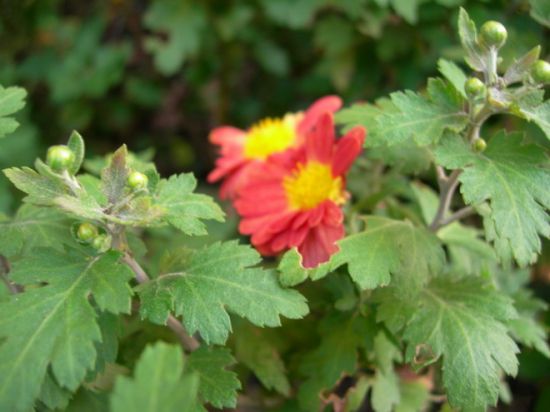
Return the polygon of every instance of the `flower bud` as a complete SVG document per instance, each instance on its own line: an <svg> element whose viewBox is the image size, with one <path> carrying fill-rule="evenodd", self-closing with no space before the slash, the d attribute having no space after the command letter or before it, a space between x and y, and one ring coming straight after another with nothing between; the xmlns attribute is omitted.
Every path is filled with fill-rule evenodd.
<svg viewBox="0 0 550 412"><path fill-rule="evenodd" d="M109 249L111 245L111 237L105 234L101 234L94 238L92 242L92 246L97 250L101 252L103 252Z"/></svg>
<svg viewBox="0 0 550 412"><path fill-rule="evenodd" d="M55 145L57 146L52 146L48 149L47 156L46 160L48 165L54 170L59 172L65 170L70 167L73 163L75 159L75 155L70 148L64 145Z"/></svg>
<svg viewBox="0 0 550 412"><path fill-rule="evenodd" d="M83 242L88 243L92 242L98 235L98 230L96 226L90 223L84 223L80 224L77 230L77 236L79 240Z"/></svg>
<svg viewBox="0 0 550 412"><path fill-rule="evenodd" d="M138 190L146 188L148 184L148 179L146 175L142 173L135 171L130 173L127 179L128 186L132 189L134 190Z"/></svg>
<svg viewBox="0 0 550 412"><path fill-rule="evenodd" d="M507 31L504 25L498 22L494 21L488 21L482 25L480 31L480 43L484 46L488 48L493 47L499 48L503 46L506 41L507 37Z"/></svg>
<svg viewBox="0 0 550 412"><path fill-rule="evenodd" d="M464 85L464 89L468 97L473 98L480 96L484 94L486 90L486 86L485 85L480 79L473 77L467 80Z"/></svg>
<svg viewBox="0 0 550 412"><path fill-rule="evenodd" d="M537 60L533 65L531 69L531 74L534 80L538 83L546 84L550 82L550 63L543 60Z"/></svg>
<svg viewBox="0 0 550 412"><path fill-rule="evenodd" d="M482 138L477 138L473 143L473 147L474 151L479 153L484 151L486 149L487 145L486 141Z"/></svg>

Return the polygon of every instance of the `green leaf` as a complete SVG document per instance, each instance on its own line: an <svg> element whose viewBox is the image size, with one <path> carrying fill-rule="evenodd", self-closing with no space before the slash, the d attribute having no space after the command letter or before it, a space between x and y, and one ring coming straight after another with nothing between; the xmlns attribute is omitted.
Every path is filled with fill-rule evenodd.
<svg viewBox="0 0 550 412"><path fill-rule="evenodd" d="M454 87L464 98L466 98L466 94L464 90L464 85L467 79L466 75L462 69L457 65L453 62L440 58L438 61L438 70Z"/></svg>
<svg viewBox="0 0 550 412"><path fill-rule="evenodd" d="M508 67L503 77L504 82L509 85L510 84L521 81L528 75L530 70L533 65L539 58L541 49L540 45L535 47L528 52L519 59L515 61Z"/></svg>
<svg viewBox="0 0 550 412"><path fill-rule="evenodd" d="M56 197L69 193L67 189L61 182L39 174L32 169L25 167L22 168L11 168L3 170L6 176L17 188L27 194L24 201L38 205L52 205Z"/></svg>
<svg viewBox="0 0 550 412"><path fill-rule="evenodd" d="M237 391L242 387L235 373L225 369L236 362L227 348L212 348L203 346L189 356L186 370L196 373L200 377L199 384L198 395L202 403L208 403L217 408L235 408L237 404Z"/></svg>
<svg viewBox="0 0 550 412"><path fill-rule="evenodd" d="M127 185L127 181L130 169L127 165L127 160L128 152L126 147L124 144L114 153L110 161L109 166L104 169L101 173L102 189L109 203L115 204L128 192Z"/></svg>
<svg viewBox="0 0 550 412"><path fill-rule="evenodd" d="M63 251L65 245L69 245L73 243L70 232L70 228L69 221L65 215L60 212L53 209L38 207L28 204L24 204L18 211L13 220L0 220L0 253L8 257L10 257L23 252L27 252L37 247L50 247L58 251Z"/></svg>
<svg viewBox="0 0 550 412"><path fill-rule="evenodd" d="M143 317L157 323L165 323L170 311L175 311L176 315L183 315L183 322L188 332L192 334L198 331L206 343L224 344L231 329L231 324L227 309L259 326L275 327L280 325L280 315L294 319L302 317L309 312L304 297L294 290L282 289L279 285L274 273L255 266L262 260L257 252L249 246L243 246L234 241L222 243L217 243L181 257L183 262L176 262L173 272L164 274L138 288L142 304L140 310Z"/></svg>
<svg viewBox="0 0 550 412"><path fill-rule="evenodd" d="M513 337L522 344L535 349L550 359L550 349L547 342L547 334L543 324L538 321L537 317L541 311L547 310L547 303L534 297L532 291L525 288L520 288L511 296L514 300L514 305L519 314L519 318L510 320L508 326Z"/></svg>
<svg viewBox="0 0 550 412"><path fill-rule="evenodd" d="M39 392L49 364L58 385L71 390L75 390L85 377L86 372L94 367L96 356L94 343L102 338L96 319L96 313L88 298L91 294L99 308L113 313L129 313L131 292L128 282L134 275L126 266L118 264L120 254L112 252L89 259L69 252L61 253L48 249L37 251L23 260L14 264L10 276L16 282L23 285L33 285L44 281L48 285L41 287L27 287L25 292L13 296L0 304L0 334L4 339L0 349L0 373L3 378L0 384L0 410L26 411L31 407Z"/></svg>
<svg viewBox="0 0 550 412"><path fill-rule="evenodd" d="M299 369L308 378L299 388L298 397L301 407L307 411L315 411L320 409L320 395L323 390L333 388L345 374L354 374L357 368L359 349L365 346L366 342L365 336L369 333L365 319L361 317L335 316L324 320L321 326L321 334L319 346L304 357Z"/></svg>
<svg viewBox="0 0 550 412"><path fill-rule="evenodd" d="M408 90L404 92L395 92L390 95L392 103L396 106L396 110L385 113L377 118L377 122L373 129L370 137L374 143L382 142L388 145L397 145L406 142L412 138L421 146L437 143L445 130L452 130L458 132L466 126L467 118L460 101L455 94L456 90L449 88L442 80L432 80L429 86L430 100L418 94Z"/></svg>
<svg viewBox="0 0 550 412"><path fill-rule="evenodd" d="M111 411L116 412L138 411L147 412L191 412L195 411L197 395L199 388L199 378L197 374L184 372L184 361L181 347L159 342L154 345L146 347L138 361L132 378L121 376L117 379L110 401Z"/></svg>
<svg viewBox="0 0 550 412"><path fill-rule="evenodd" d="M471 150L469 145L458 136L449 135L435 151L437 162L450 169L462 168L464 172L460 175L461 191L466 203L476 205L486 201L490 203L490 213L485 222L487 240L494 241L497 253L503 258L513 255L518 263L523 266L535 261L541 246L539 235L550 236L550 225L548 215L545 210L550 208L550 193L547 189L550 185L550 171L540 166L546 162L546 157L543 151L535 145L522 145L522 136L518 134L508 134L501 132L494 136L489 142L486 150L482 153L476 153Z"/></svg>
<svg viewBox="0 0 550 412"><path fill-rule="evenodd" d="M394 275L393 284L406 291L414 291L427 281L429 275L439 271L444 261L444 253L436 237L423 228L414 227L409 221L400 221L378 216L369 216L365 218L366 229L362 232L349 236L338 242L340 249L333 257L332 261L335 266L347 263L349 272L353 280L363 289L372 289L389 284L391 279L390 274Z"/></svg>
<svg viewBox="0 0 550 412"><path fill-rule="evenodd" d="M0 85L0 138L2 138L16 130L19 125L19 123L11 117L9 117L24 107L25 103L24 100L27 94L25 90L19 87L11 87L5 88Z"/></svg>
<svg viewBox="0 0 550 412"><path fill-rule="evenodd" d="M391 412L400 402L399 380L394 370L394 361L398 362L402 361L400 351L385 334L384 332L379 332L374 340L374 350L375 360L378 367L375 373L372 391L372 406L376 412Z"/></svg>
<svg viewBox="0 0 550 412"><path fill-rule="evenodd" d="M537 21L541 24L549 28L550 28L550 7L549 3L545 0L529 0L531 7L531 16Z"/></svg>
<svg viewBox="0 0 550 412"><path fill-rule="evenodd" d="M279 275L279 279L282 285L286 287L294 286L304 281L308 278L314 280L318 280L324 277L329 273L336 268L332 265L331 261L319 265L313 269L307 269L302 266L302 257L295 247L284 254L278 266Z"/></svg>
<svg viewBox="0 0 550 412"><path fill-rule="evenodd" d="M408 311L403 313L403 306L394 304L399 298L391 288L379 290L375 298L381 305L378 312L378 320L386 323L395 333L402 329L403 338L407 343L406 357L409 362L422 363L418 356L423 352L430 352L432 357L425 362L433 362L442 357L443 383L447 391L449 401L453 407L465 410L484 411L487 405L495 405L498 398L501 368L508 374L515 375L517 371L517 346L507 333L504 323L517 316L510 299L497 291L483 279L470 277L455 281L441 278L433 280L421 294L408 303Z"/></svg>
<svg viewBox="0 0 550 412"><path fill-rule="evenodd" d="M404 18L408 23L413 24L417 23L418 17L418 9L423 0L390 0L391 3L397 14Z"/></svg>
<svg viewBox="0 0 550 412"><path fill-rule="evenodd" d="M239 322L234 335L235 345L235 355L238 361L250 369L260 381L264 387L270 390L272 389L286 396L290 396L290 384L286 376L285 366L281 358L277 349L270 338L263 329L254 327L244 322Z"/></svg>
<svg viewBox="0 0 550 412"><path fill-rule="evenodd" d="M419 381L407 381L402 379L400 382L400 402L395 408L395 412L417 412L426 410L430 400L430 391L427 386L427 385Z"/></svg>
<svg viewBox="0 0 550 412"><path fill-rule="evenodd" d="M306 27L311 21L317 8L323 3L319 0L303 0L299 2L295 2L292 0L281 0L277 1L265 0L260 1L266 15L273 21L288 27L296 29Z"/></svg>
<svg viewBox="0 0 550 412"><path fill-rule="evenodd" d="M73 131L70 136L67 145L72 151L74 153L75 157L73 164L69 169L69 173L72 175L76 175L82 165L84 159L85 151L85 144L83 139L79 133L75 131Z"/></svg>
<svg viewBox="0 0 550 412"><path fill-rule="evenodd" d="M172 176L167 180L162 180L159 185L157 200L158 204L166 210L166 216L163 218L170 224L188 235L203 235L207 233L205 224L200 220L209 219L219 221L223 221L224 217L224 213L211 197L201 194L197 194L193 193L196 187L196 180L192 174L181 174Z"/></svg>
<svg viewBox="0 0 550 412"><path fill-rule="evenodd" d="M204 31L208 29L208 24L206 12L202 3L193 1L181 2L177 0L166 0L153 3L144 15L144 23L147 28L160 34L164 33L168 39L164 40L157 36L146 37L145 48L153 54L156 68L165 75L175 74L181 67L185 61L197 53L201 45Z"/></svg>
<svg viewBox="0 0 550 412"><path fill-rule="evenodd" d="M528 120L533 122L539 126L549 140L550 138L550 100L546 100L545 102L539 105L533 107L526 105L520 105L520 113Z"/></svg>
<svg viewBox="0 0 550 412"><path fill-rule="evenodd" d="M477 35L477 31L475 23L469 16L465 9L460 8L458 23L459 35L465 54L465 60L471 68L479 72L484 72L486 68L484 53L478 44Z"/></svg>

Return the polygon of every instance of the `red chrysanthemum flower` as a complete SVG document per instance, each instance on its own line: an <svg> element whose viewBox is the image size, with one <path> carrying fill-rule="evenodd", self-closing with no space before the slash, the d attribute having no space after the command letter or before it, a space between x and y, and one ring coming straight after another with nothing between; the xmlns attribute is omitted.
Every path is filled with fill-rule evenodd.
<svg viewBox="0 0 550 412"><path fill-rule="evenodd" d="M234 198L240 187L246 184L247 177L254 166L262 163L271 155L282 152L290 148L301 145L306 134L316 122L323 113L337 111L342 105L341 99L336 96L327 96L316 101L303 113L288 114L281 118L269 118L259 121L246 131L229 126L218 127L211 132L210 137L211 143L221 146L221 156L216 162L216 167L208 176L208 181L212 183L224 179L219 192L222 198Z"/></svg>
<svg viewBox="0 0 550 412"><path fill-rule="evenodd" d="M335 137L332 114L325 113L307 134L303 146L271 157L252 171L247 183L241 189L235 202L235 206L242 219L238 228L242 234L251 235L251 243L265 256L274 255L296 246L302 257L303 266L310 268L327 261L338 248L335 242L344 236L343 215L340 207L348 198L345 188L345 174L361 150L365 136L365 130L360 127L354 128L338 141Z"/></svg>

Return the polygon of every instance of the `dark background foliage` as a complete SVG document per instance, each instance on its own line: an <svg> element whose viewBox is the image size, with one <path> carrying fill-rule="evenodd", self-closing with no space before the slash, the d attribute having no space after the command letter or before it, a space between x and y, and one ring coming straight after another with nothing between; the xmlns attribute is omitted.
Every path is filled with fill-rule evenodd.
<svg viewBox="0 0 550 412"><path fill-rule="evenodd" d="M223 123L245 128L259 118L302 109L318 97L328 94L339 94L348 103L360 100L371 101L394 90L423 88L428 77L436 74L438 57L461 61L455 25L459 5L463 5L478 23L491 19L502 21L509 31L509 41L503 53L506 60L508 50L518 56L536 44L543 42L543 57L547 56L544 41L549 32L529 15L530 5L526 0L466 1L462 0L169 0L152 2L141 0L84 1L78 0L0 0L0 85L22 85L29 93L26 110L18 116L22 126L10 137L0 141L0 168L31 163L36 156L42 156L48 145L65 142L73 129L79 130L88 144L88 156L102 155L125 143L134 151L154 159L162 174L193 170L201 180L212 167L214 155L207 138L210 129ZM526 351L521 363L520 380L511 384L519 411L533 406L533 393L547 381L549 364L535 353ZM15 194L0 175L0 212L12 212L16 205ZM543 260L538 278L550 277L550 268Z"/></svg>

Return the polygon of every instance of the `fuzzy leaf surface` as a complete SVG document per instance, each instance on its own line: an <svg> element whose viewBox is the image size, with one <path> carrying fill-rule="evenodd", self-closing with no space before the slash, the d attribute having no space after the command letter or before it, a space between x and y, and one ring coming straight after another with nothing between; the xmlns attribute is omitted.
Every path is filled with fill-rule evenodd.
<svg viewBox="0 0 550 412"><path fill-rule="evenodd" d="M223 221L224 213L211 197L201 194L197 194L193 193L196 187L196 180L192 174L181 174L170 177L168 180L161 181L158 194L158 202L160 206L165 208L167 213L164 219L170 224L185 233L191 235L202 235L207 234L205 224L200 220L211 219L219 221Z"/></svg>
<svg viewBox="0 0 550 412"><path fill-rule="evenodd" d="M207 343L224 344L231 329L231 323L227 309L259 326L275 327L280 325L280 315L294 319L303 317L308 311L305 298L296 291L281 288L274 273L255 266L261 261L259 254L249 246L240 245L235 241L222 243L216 243L202 249L188 253L180 263L175 266L174 271L162 275L138 289L142 301L141 310L142 316L158 323L165 323L170 311L175 311L176 315L183 315L183 322L188 332L192 334L198 331Z"/></svg>
<svg viewBox="0 0 550 412"><path fill-rule="evenodd" d="M380 142L390 146L402 144L413 138L421 146L437 143L445 130L461 131L467 124L467 116L463 109L458 93L453 87L449 87L441 79L432 79L428 87L429 98L408 90L401 92L395 92L390 95L391 101L396 109L383 114L376 119L377 123L372 129L371 139L375 142Z"/></svg>
<svg viewBox="0 0 550 412"><path fill-rule="evenodd" d="M199 398L202 403L208 403L217 408L235 408L237 404L237 391L242 387L236 373L225 369L236 362L227 348L211 348L203 346L189 356L186 370L194 372L199 376Z"/></svg>
<svg viewBox="0 0 550 412"><path fill-rule="evenodd" d="M490 203L490 220L486 225L487 240L494 241L497 253L504 258L512 255L520 265L524 266L534 261L541 248L539 235L550 236L550 223L547 211L550 207L550 170L543 166L547 160L545 153L536 145L522 145L522 136L518 134L507 135L502 132L494 136L489 142L486 150L482 153L474 153L464 141L457 136L449 136L436 150L435 155L439 164L451 169L462 168L464 172L460 175L461 191L466 203L476 205L486 201Z"/></svg>
<svg viewBox="0 0 550 412"><path fill-rule="evenodd" d="M38 393L49 365L56 380L63 387L73 391L82 382L87 371L93 368L96 360L96 349L93 343L101 340L101 332L96 320L96 313L88 298L91 294L100 310L116 313L129 313L131 292L128 282L132 275L130 269L118 263L120 254L113 252L90 258L66 252L61 253L45 248L14 264L10 276L16 282L23 285L35 285L40 282L47 282L46 286L29 288L23 293L15 295L0 304L0 334L4 339L0 349L0 410L16 411L29 409Z"/></svg>
<svg viewBox="0 0 550 412"><path fill-rule="evenodd" d="M353 280L363 289L372 289L389 284L393 273L394 284L405 290L411 290L416 289L428 280L430 273L436 273L442 265L444 260L444 254L440 244L436 237L423 228L416 227L407 221L400 221L378 216L369 216L365 218L366 228L363 232L351 235L338 242L340 249L333 257L331 261L336 265L347 264L349 272Z"/></svg>
<svg viewBox="0 0 550 412"><path fill-rule="evenodd" d="M381 304L378 315L378 320L383 322L395 332L402 330L404 339L407 343L406 357L408 361L421 362L417 357L419 353L428 352L431 356L422 363L430 363L442 357L443 381L451 406L461 409L475 411L484 411L488 405L495 405L498 398L501 369L508 374L515 375L517 371L517 346L507 333L505 322L518 316L511 299L496 290L485 281L479 278L464 278L458 281L439 278L431 282L420 295L408 303L409 307L404 313L402 305L395 305L396 296L394 291L387 289L378 291L376 298Z"/></svg>

